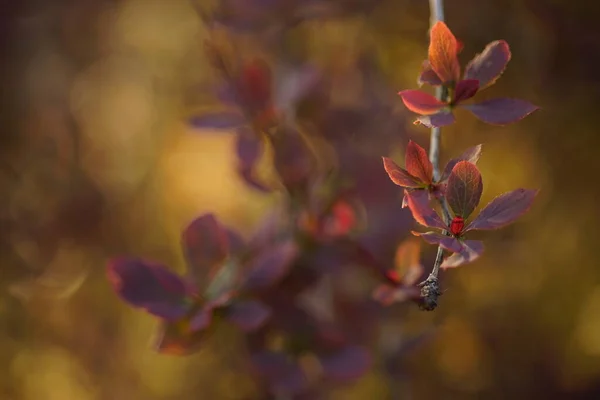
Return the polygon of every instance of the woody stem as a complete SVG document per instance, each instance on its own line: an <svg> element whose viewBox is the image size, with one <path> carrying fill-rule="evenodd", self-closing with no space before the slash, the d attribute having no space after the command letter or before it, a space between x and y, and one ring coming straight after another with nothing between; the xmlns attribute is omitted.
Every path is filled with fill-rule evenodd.
<svg viewBox="0 0 600 400"><path fill-rule="evenodd" d="M439 289L438 278L440 268L443 258L443 248L438 246L437 253L431 273L425 281L420 284L422 301L421 306L424 309L429 311L436 308L438 298L441 293ZM432 126L430 138L430 145L429 158L433 166L433 171L434 181L440 180L440 171L439 162L441 142L441 128ZM430 0L430 24L431 28L437 21L444 21L443 0ZM444 101L448 95L447 88L441 86L436 88L436 98L440 100ZM450 216L445 199L440 199L440 205L441 205L445 222L449 223ZM443 234L448 234L445 230Z"/></svg>

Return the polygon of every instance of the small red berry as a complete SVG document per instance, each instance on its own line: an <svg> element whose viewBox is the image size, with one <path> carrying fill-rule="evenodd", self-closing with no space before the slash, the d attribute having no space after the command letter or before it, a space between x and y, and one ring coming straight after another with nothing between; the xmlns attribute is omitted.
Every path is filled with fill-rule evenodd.
<svg viewBox="0 0 600 400"><path fill-rule="evenodd" d="M461 233L464 227L465 223L464 224L464 219L461 217L455 216L457 217L454 217L450 225L450 232L455 236L459 236Z"/></svg>

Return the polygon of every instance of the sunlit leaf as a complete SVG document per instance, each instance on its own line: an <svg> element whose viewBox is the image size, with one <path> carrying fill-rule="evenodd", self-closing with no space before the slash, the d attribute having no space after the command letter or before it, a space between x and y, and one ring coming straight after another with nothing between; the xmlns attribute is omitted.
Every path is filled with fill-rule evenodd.
<svg viewBox="0 0 600 400"><path fill-rule="evenodd" d="M407 146L405 158L406 170L409 174L417 178L422 182L426 184L431 184L433 179L433 165L429 159L426 151L416 143L410 140Z"/></svg>
<svg viewBox="0 0 600 400"><path fill-rule="evenodd" d="M174 321L184 317L191 308L191 300L192 288L179 276L162 265L132 258L119 258L109 261L107 272L114 289L121 298L132 306L144 309L151 314L166 320Z"/></svg>
<svg viewBox="0 0 600 400"><path fill-rule="evenodd" d="M509 98L499 98L481 102L476 104L460 105L469 110L478 118L484 122L496 125L504 125L517 122L540 108L524 100Z"/></svg>
<svg viewBox="0 0 600 400"><path fill-rule="evenodd" d="M466 150L458 157L450 160L445 166L444 171L440 180L442 182L447 180L454 167L458 162L463 161L468 161L476 165L480 157L482 149L482 145L480 144Z"/></svg>
<svg viewBox="0 0 600 400"><path fill-rule="evenodd" d="M421 248L420 241L411 238L405 240L397 247L394 260L395 271L397 272L398 278L397 282L401 282L406 285L411 285L415 283L418 278L422 275L423 268L420 262L420 252Z"/></svg>
<svg viewBox="0 0 600 400"><path fill-rule="evenodd" d="M447 227L436 212L430 207L428 194L424 191L413 191L404 193L407 200L409 209L410 209L415 220L422 225L433 228L447 229Z"/></svg>
<svg viewBox="0 0 600 400"><path fill-rule="evenodd" d="M400 167L393 161L389 158L386 157L382 157L385 170L392 181L397 185L402 187L415 188L423 187L424 183L420 181L420 179L413 176L404 169Z"/></svg>
<svg viewBox="0 0 600 400"><path fill-rule="evenodd" d="M468 64L465 71L464 79L475 79L479 81L480 90L493 84L502 74L511 58L511 54L509 46L507 42L503 40L490 42L481 53L475 56Z"/></svg>
<svg viewBox="0 0 600 400"><path fill-rule="evenodd" d="M459 46L456 38L444 22L438 21L432 27L430 33L430 43L428 53L428 59L432 68L443 83L457 82L460 76L460 65L457 57Z"/></svg>
<svg viewBox="0 0 600 400"><path fill-rule="evenodd" d="M475 240L466 240L462 242L462 251L453 254L444 260L441 265L442 268L451 268L456 267L472 262L481 256L484 249L483 242Z"/></svg>
<svg viewBox="0 0 600 400"><path fill-rule="evenodd" d="M357 346L347 346L334 353L319 357L324 376L328 379L339 381L352 381L358 379L368 371L372 364L372 358L368 350Z"/></svg>
<svg viewBox="0 0 600 400"><path fill-rule="evenodd" d="M529 210L535 198L539 191L528 189L518 189L498 196L482 209L478 216L468 226L465 231L472 230L490 230L500 228L512 223Z"/></svg>
<svg viewBox="0 0 600 400"><path fill-rule="evenodd" d="M298 246L291 240L270 247L265 249L261 252L252 260L246 268L246 273L244 283L244 287L249 290L256 289L260 289L274 284L285 277L289 271L298 254Z"/></svg>
<svg viewBox="0 0 600 400"><path fill-rule="evenodd" d="M479 203L483 189L481 174L474 163L467 161L460 161L454 167L448 179L446 190L446 198L450 207L454 214L464 219L468 218Z"/></svg>
<svg viewBox="0 0 600 400"><path fill-rule="evenodd" d="M419 90L410 89L412 90L403 90L398 93L401 97L403 102L407 108L411 111L421 115L427 115L436 114L448 105L444 102L439 100L434 96Z"/></svg>
<svg viewBox="0 0 600 400"><path fill-rule="evenodd" d="M453 104L457 104L471 98L478 92L479 88L479 82L475 79L467 79L459 81L456 86L453 100Z"/></svg>
<svg viewBox="0 0 600 400"><path fill-rule="evenodd" d="M416 236L420 236L428 243L442 246L445 249L454 252L459 252L462 250L462 246L460 242L456 238L439 233L433 232L427 232L423 233L417 232L411 232Z"/></svg>
<svg viewBox="0 0 600 400"><path fill-rule="evenodd" d="M227 308L226 315L227 320L239 327L242 330L246 332L251 332L261 327L271 315L271 310L261 302L253 300L249 300L245 301L237 301Z"/></svg>
<svg viewBox="0 0 600 400"><path fill-rule="evenodd" d="M216 112L192 117L189 122L193 127L203 129L235 129L246 123L246 121L243 115L234 111L223 111L221 112Z"/></svg>

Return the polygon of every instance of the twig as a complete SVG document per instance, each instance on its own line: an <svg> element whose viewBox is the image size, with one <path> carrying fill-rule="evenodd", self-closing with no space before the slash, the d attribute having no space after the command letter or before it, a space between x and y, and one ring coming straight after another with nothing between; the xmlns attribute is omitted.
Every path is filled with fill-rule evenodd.
<svg viewBox="0 0 600 400"><path fill-rule="evenodd" d="M438 247L436 258L431 272L427 279L419 285L421 289L421 308L428 311L434 310L437 306L438 298L441 294L438 277L443 258L444 249L440 246ZM433 166L433 174L435 182L440 179L440 171L439 162L441 142L441 128L437 127L431 129L429 158ZM443 0L430 0L430 28L438 21L444 21ZM445 199L441 199L440 202L446 224L450 222L450 214ZM440 100L445 100L448 94L447 90L444 86L436 87L436 97ZM445 230L443 233L448 234Z"/></svg>

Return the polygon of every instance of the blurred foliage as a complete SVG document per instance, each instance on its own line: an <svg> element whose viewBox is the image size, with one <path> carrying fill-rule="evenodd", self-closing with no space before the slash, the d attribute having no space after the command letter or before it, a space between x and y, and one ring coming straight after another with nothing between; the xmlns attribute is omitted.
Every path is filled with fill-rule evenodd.
<svg viewBox="0 0 600 400"><path fill-rule="evenodd" d="M190 88L214 78L200 48L207 34L189 0L32 1L2 2L1 24L2 90L0 182L0 288L0 399L146 400L159 399L253 399L254 384L245 372L236 334L220 332L200 355L184 358L160 356L147 346L154 321L118 302L105 277L105 259L116 253L139 254L182 267L178 236L186 223L201 212L214 211L223 221L247 233L276 199L248 189L233 169L232 138L226 135L198 135L184 125L189 95L210 97ZM595 152L600 143L593 120L600 87L600 36L591 3L571 1L497 0L482 2L456 0L447 5L447 22L466 45L463 54L467 59L494 38L508 40L514 56L502 80L486 95L515 94L542 106L543 111L507 128L493 128L459 112L458 123L443 131L443 159L477 143L484 143L484 154L479 163L484 179L484 204L499 193L521 186L542 188L532 212L510 228L487 234L485 255L475 264L444 273L442 304L434 313L423 313L412 305L400 306L391 322L403 326L391 335L406 335L436 326L439 330L430 340L407 355L402 368L408 379L401 382L406 398L424 399L517 398L599 398L600 390L600 272L597 254L598 189L594 184L600 163ZM297 28L313 39L300 48L335 72L344 88L337 96L355 102L352 64L360 49L372 49L394 89L413 88L427 44L428 4L423 0L382 1L369 16L302 25ZM341 399L390 399L387 379L376 367L365 379L333 397ZM428 131L407 121L406 128L419 142L426 143ZM252 52L251 40L241 51Z"/></svg>

